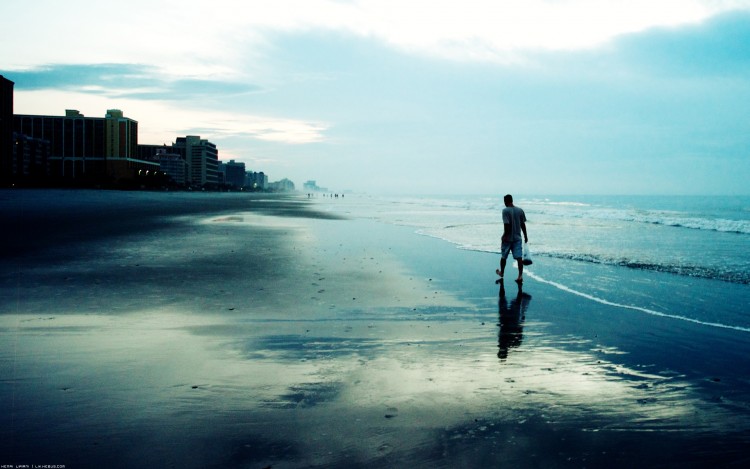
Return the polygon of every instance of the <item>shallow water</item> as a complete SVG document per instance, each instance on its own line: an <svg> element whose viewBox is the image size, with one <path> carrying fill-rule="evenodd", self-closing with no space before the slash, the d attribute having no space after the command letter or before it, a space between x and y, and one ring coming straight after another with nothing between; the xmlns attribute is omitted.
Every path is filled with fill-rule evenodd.
<svg viewBox="0 0 750 469"><path fill-rule="evenodd" d="M539 256L536 264L527 271L538 279L601 302L631 306L653 314L664 314L723 327L746 329L750 326L750 217L750 197L666 197L570 196L566 197L530 197L516 202L526 210L532 258ZM499 254L500 246L502 201L492 197L387 197L351 196L344 201L321 201L328 210L376 220L383 223L409 226L418 233L443 240L466 250ZM667 295L671 301L661 301Z"/></svg>
<svg viewBox="0 0 750 469"><path fill-rule="evenodd" d="M519 198L515 204L524 208L527 216L532 250L537 255L707 278L713 278L733 283L750 284L750 197L731 197L557 196ZM344 201L324 202L333 211L342 211L391 223L415 227L420 233L446 240L465 249L498 253L500 249L502 200L497 197L463 196L439 197L389 197L351 196Z"/></svg>

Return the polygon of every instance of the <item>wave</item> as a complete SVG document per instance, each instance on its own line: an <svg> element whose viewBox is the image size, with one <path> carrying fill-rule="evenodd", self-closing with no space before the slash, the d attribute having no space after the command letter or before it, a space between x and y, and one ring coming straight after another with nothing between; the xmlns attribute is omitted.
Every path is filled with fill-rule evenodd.
<svg viewBox="0 0 750 469"><path fill-rule="evenodd" d="M724 270L702 266L698 266L681 264L653 263L623 259L612 259L600 256L585 254L551 253L536 253L540 255L547 257L555 258L600 264L612 265L640 270L646 270L692 277L720 280L732 283L745 284L750 284L750 272L738 271Z"/></svg>
<svg viewBox="0 0 750 469"><path fill-rule="evenodd" d="M647 262L621 258L612 258L599 255L582 253L533 251L533 256L543 257L606 265L610 265L639 270L658 272L690 277L717 280L735 284L750 285L750 271L739 269L717 268L713 267L682 264ZM448 242L460 249L472 251L499 254L499 246L486 244L482 245L456 241L455 239L419 228L415 233Z"/></svg>
<svg viewBox="0 0 750 469"><path fill-rule="evenodd" d="M744 234L750 234L750 221L744 216L745 210L733 208L723 214L714 212L714 216L702 216L706 209L699 208L694 211L654 209L611 206L607 201L603 204L566 199L556 200L545 198L532 198L519 201L519 206L525 209L527 217L532 220L538 216L549 216L559 218L567 218L630 222L707 231ZM402 206L411 210L419 206L417 213L429 213L447 211L467 212L475 214L479 217L498 218L503 206L500 197L415 197L387 199L387 203L393 206Z"/></svg>
<svg viewBox="0 0 750 469"><path fill-rule="evenodd" d="M518 204L538 205L547 206L558 206L567 207L565 206L574 207L590 207L591 204L581 202L565 201L552 201L548 199L541 200L537 199L530 199L532 200L523 201Z"/></svg>
<svg viewBox="0 0 750 469"><path fill-rule="evenodd" d="M665 313L642 307L617 303L586 293L576 290L560 283L548 280L528 270L525 274L538 281L555 287L559 289L573 294L605 305L642 312L650 315L672 319L693 323L705 326L734 330L744 332L750 332L750 328L713 322L709 322L683 316Z"/></svg>
<svg viewBox="0 0 750 469"><path fill-rule="evenodd" d="M634 221L676 227L720 232L744 234L750 234L750 221L742 220L716 219L692 218L654 218L646 217L642 219L634 218Z"/></svg>
<svg viewBox="0 0 750 469"><path fill-rule="evenodd" d="M538 211L539 214L557 217L611 221L620 221L667 226L672 227L719 232L743 234L750 234L750 220L721 218L712 218L689 216L682 212L653 210L639 211L612 209L595 208L583 210L563 210L542 209ZM531 218L535 213L531 210L527 210L527 217Z"/></svg>
<svg viewBox="0 0 750 469"><path fill-rule="evenodd" d="M540 253L536 252L535 256L554 258L568 260L598 264L618 266L632 269L650 271L673 274L683 276L716 280L732 283L746 285L750 285L750 272L745 271L722 269L700 266L680 264L658 263L653 263L623 259L613 259L595 255L587 254L559 253Z"/></svg>

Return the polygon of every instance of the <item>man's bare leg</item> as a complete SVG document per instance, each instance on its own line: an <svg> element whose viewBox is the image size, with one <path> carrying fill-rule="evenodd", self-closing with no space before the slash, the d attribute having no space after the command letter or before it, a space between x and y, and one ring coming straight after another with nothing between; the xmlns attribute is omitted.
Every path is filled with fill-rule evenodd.
<svg viewBox="0 0 750 469"><path fill-rule="evenodd" d="M506 259L502 258L501 257L500 264L500 269L495 271L502 279L504 277L504 273L506 265Z"/></svg>
<svg viewBox="0 0 750 469"><path fill-rule="evenodd" d="M519 271L518 277L515 281L519 284L523 282L523 267L524 267L522 258L517 258L516 260L518 267L518 273Z"/></svg>

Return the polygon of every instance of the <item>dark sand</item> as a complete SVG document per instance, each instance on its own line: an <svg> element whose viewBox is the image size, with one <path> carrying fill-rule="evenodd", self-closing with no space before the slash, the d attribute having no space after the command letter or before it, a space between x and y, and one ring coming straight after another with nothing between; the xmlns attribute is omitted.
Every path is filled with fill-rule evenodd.
<svg viewBox="0 0 750 469"><path fill-rule="evenodd" d="M213 468L382 467L744 467L750 460L750 334L660 318L599 304L528 278L521 295L515 284L506 286L503 298L495 281L496 255L462 251L440 241L414 235L409 229L334 216L322 204L295 197L239 194L170 194L72 191L0 191L3 248L0 275L0 463L122 468L141 467ZM696 279L696 288L717 287Z"/></svg>

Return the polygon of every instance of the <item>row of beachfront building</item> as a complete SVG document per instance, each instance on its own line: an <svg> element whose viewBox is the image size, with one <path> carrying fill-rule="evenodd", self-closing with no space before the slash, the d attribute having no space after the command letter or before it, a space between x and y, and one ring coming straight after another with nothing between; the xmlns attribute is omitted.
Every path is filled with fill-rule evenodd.
<svg viewBox="0 0 750 469"><path fill-rule="evenodd" d="M213 190L225 188L260 190L294 190L294 183L285 179L271 184L263 172L247 171L244 163L232 161L226 163L220 162L218 149L215 144L198 136L177 137L171 145L150 145L138 143L138 122L125 116L121 110L109 109L103 117L87 117L76 110L66 110L64 116L13 114L13 82L0 75L0 181L3 185L50 186L64 185L102 187L176 187Z"/></svg>

